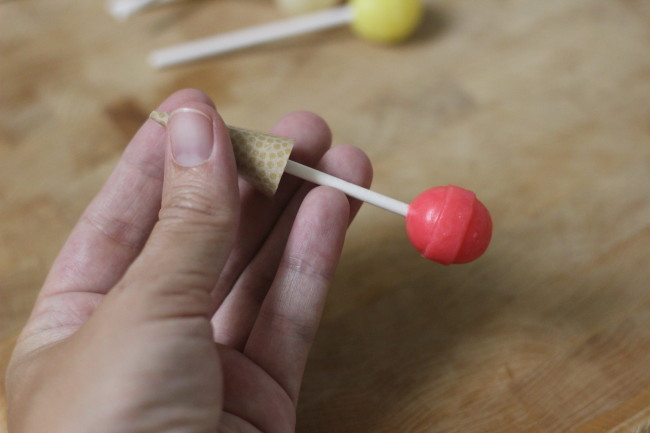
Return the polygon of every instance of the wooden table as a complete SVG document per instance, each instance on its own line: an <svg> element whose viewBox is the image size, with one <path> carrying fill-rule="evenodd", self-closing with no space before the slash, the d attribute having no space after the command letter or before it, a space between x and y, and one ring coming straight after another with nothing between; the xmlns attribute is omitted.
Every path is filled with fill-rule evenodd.
<svg viewBox="0 0 650 433"><path fill-rule="evenodd" d="M424 25L411 42L397 48L379 47L356 39L347 29L333 30L163 71L152 70L144 60L151 49L280 17L269 1L214 0L176 3L118 23L105 13L101 2L15 0L0 2L0 350L3 366L52 260L83 208L103 183L129 139L153 107L173 91L186 86L201 88L214 98L229 123L265 130L289 110L306 109L319 113L331 124L336 142L362 146L375 164L375 190L409 201L430 185L453 183L473 189L492 211L496 229L489 253L472 265L445 267L421 260L406 239L402 219L366 205L353 225L307 370L298 416L298 432L501 432L638 432L650 418L650 4L645 0L430 0Z"/></svg>

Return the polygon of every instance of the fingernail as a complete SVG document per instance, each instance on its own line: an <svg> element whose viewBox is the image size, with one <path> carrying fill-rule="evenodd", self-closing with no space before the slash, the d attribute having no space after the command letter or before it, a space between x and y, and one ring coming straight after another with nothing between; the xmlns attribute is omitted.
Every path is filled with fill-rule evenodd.
<svg viewBox="0 0 650 433"><path fill-rule="evenodd" d="M214 145L214 138L212 120L205 114L198 110L186 108L187 109L178 109L171 114L168 127L171 141L171 150L173 157L177 164L187 167L192 167L197 166L207 161L212 153Z"/></svg>

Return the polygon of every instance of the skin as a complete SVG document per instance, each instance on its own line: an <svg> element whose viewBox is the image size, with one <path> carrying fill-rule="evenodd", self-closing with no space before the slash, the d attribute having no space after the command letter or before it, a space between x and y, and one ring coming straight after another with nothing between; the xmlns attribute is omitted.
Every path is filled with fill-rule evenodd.
<svg viewBox="0 0 650 433"><path fill-rule="evenodd" d="M165 112L190 107L207 115L213 125L214 147L207 161L190 168L178 163L171 149L169 132L149 119L130 142L110 178L85 211L53 265L12 356L6 381L9 410L9 430L13 433L118 433L295 432L295 411L305 364L322 312L326 294L339 259L346 229L361 204L332 189L309 185L287 175L273 200L264 197L238 179L226 128L207 95L193 89L174 93L158 109ZM331 136L327 125L313 113L299 112L285 116L271 132L297 139L292 158L364 186L369 186L372 167L362 151L346 145L330 149Z"/></svg>

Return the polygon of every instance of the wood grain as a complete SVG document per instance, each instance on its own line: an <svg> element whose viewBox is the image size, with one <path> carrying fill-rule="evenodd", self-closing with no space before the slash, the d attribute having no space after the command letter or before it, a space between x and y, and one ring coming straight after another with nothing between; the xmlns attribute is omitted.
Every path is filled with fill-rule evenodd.
<svg viewBox="0 0 650 433"><path fill-rule="evenodd" d="M454 183L474 190L492 212L495 223L494 242L484 258L467 266L444 267L420 260L406 239L402 219L366 206L351 231L309 364L298 411L299 433L426 432L642 433L650 420L650 85L650 3L644 0L484 0L430 0L424 25L411 42L396 48L379 47L356 39L346 28L307 36L164 71L151 70L144 61L148 50L188 39L275 19L281 15L268 1L213 0L175 3L118 24L105 13L101 2L16 0L0 3L0 305L0 365L3 371L13 344L50 265L79 214L104 181L131 136L154 107L171 92L183 87L199 87L212 96L229 123L266 131L285 113L299 109L315 110L331 124L336 143L358 144L375 163L375 190L408 201L431 185Z"/></svg>

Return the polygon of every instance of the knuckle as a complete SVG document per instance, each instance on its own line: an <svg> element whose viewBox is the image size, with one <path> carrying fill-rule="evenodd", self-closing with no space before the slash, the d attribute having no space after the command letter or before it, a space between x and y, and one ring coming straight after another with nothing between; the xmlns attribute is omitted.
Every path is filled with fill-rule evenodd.
<svg viewBox="0 0 650 433"><path fill-rule="evenodd" d="M308 258L304 254L296 255L287 254L282 260L281 265L287 269L291 273L305 279L313 281L319 285L327 285L331 279L331 275L316 263L323 263L325 260L315 257Z"/></svg>
<svg viewBox="0 0 650 433"><path fill-rule="evenodd" d="M113 295L120 307L146 312L146 317L160 319L203 317L208 318L213 310L213 302L205 281L210 281L211 275L176 270L174 273L160 272L156 275L148 276L145 281L142 276L133 276L122 291Z"/></svg>
<svg viewBox="0 0 650 433"><path fill-rule="evenodd" d="M262 311L260 314L263 323L265 323L269 330L276 334L299 343L309 343L313 340L316 331L315 326L303 318L295 317L275 311L274 312Z"/></svg>
<svg viewBox="0 0 650 433"><path fill-rule="evenodd" d="M210 316L212 310L212 299L209 292L204 287L204 281L211 277L210 275L202 275L189 273L185 273L167 277L166 281L161 282L160 286L157 290L159 299L163 299L167 302L160 302L158 314L179 318L184 317ZM164 308L168 307L168 311Z"/></svg>
<svg viewBox="0 0 650 433"><path fill-rule="evenodd" d="M135 251L139 251L142 247L148 231L142 226L123 217L107 217L97 212L90 212L82 215L81 220L96 230L96 232L120 245Z"/></svg>
<svg viewBox="0 0 650 433"><path fill-rule="evenodd" d="M160 221L172 226L191 224L195 226L205 226L215 228L230 228L235 222L236 217L235 210L219 202L207 192L202 191L200 188L193 186L175 186L167 195L160 212L159 217Z"/></svg>

